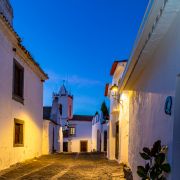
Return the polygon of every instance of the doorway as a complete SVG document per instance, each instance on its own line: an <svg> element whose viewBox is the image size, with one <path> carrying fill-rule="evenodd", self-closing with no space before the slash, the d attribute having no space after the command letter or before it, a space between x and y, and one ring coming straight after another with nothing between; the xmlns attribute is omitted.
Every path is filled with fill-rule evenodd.
<svg viewBox="0 0 180 180"><path fill-rule="evenodd" d="M108 151L107 150L107 131L104 131L104 152Z"/></svg>
<svg viewBox="0 0 180 180"><path fill-rule="evenodd" d="M97 152L101 152L101 134L99 130L97 130Z"/></svg>
<svg viewBox="0 0 180 180"><path fill-rule="evenodd" d="M116 130L115 143L115 158L118 159L119 157L119 122L117 122L116 125Z"/></svg>
<svg viewBox="0 0 180 180"><path fill-rule="evenodd" d="M63 152L68 152L68 142L63 142Z"/></svg>
<svg viewBox="0 0 180 180"><path fill-rule="evenodd" d="M56 152L55 151L55 134L54 125L53 127L53 134L52 147L52 153Z"/></svg>
<svg viewBox="0 0 180 180"><path fill-rule="evenodd" d="M80 141L80 152L87 152L88 151L88 147L87 149L88 145L88 141Z"/></svg>

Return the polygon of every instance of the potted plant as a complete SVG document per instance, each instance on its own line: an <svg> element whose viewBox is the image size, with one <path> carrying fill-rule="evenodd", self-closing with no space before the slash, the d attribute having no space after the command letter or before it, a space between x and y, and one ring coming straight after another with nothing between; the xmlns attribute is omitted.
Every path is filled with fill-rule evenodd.
<svg viewBox="0 0 180 180"><path fill-rule="evenodd" d="M169 173L170 173L171 169L169 162L168 164L166 159L167 149L168 149L167 146L162 146L160 140L156 141L153 146L152 148L143 147L143 152L140 152L141 157L145 160L145 166L138 166L137 168L137 172L138 176L142 178L142 180L166 180L166 179L165 175Z"/></svg>

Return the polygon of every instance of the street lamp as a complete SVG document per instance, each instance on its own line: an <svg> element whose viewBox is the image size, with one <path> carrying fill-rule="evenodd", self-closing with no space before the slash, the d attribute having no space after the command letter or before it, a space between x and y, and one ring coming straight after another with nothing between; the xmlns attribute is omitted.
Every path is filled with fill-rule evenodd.
<svg viewBox="0 0 180 180"><path fill-rule="evenodd" d="M118 90L118 86L115 84L111 86L110 91L111 89L111 94L114 100L115 100L121 104L122 104L122 100L119 99L120 95L119 97Z"/></svg>
<svg viewBox="0 0 180 180"><path fill-rule="evenodd" d="M69 130L69 124L68 119L65 125L65 130Z"/></svg>
<svg viewBox="0 0 180 180"><path fill-rule="evenodd" d="M114 98L115 97L118 95L118 87L115 83L110 89L111 90L111 94Z"/></svg>

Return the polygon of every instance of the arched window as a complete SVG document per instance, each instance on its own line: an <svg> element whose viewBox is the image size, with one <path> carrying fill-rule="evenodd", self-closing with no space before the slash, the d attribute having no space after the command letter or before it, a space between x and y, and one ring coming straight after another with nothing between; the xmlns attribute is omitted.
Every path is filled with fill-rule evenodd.
<svg viewBox="0 0 180 180"><path fill-rule="evenodd" d="M60 115L62 115L62 103L61 105L60 103L59 108Z"/></svg>

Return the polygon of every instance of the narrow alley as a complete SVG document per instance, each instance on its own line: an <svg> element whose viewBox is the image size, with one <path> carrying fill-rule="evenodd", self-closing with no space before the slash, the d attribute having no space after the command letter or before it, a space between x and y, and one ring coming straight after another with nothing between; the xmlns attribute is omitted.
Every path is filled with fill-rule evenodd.
<svg viewBox="0 0 180 180"><path fill-rule="evenodd" d="M24 179L28 180L35 179L50 179L54 180L58 179L69 180L73 179L74 180L85 180L83 179L89 180L96 179L101 180L99 179L106 180L120 180L124 179L123 176L123 169L121 165L114 161L110 161L105 158L104 154L94 154L96 153L80 154L75 153L71 154L56 154L44 156L36 159L27 161L23 163L16 164L10 168L0 172L0 180L9 179L17 180Z"/></svg>

